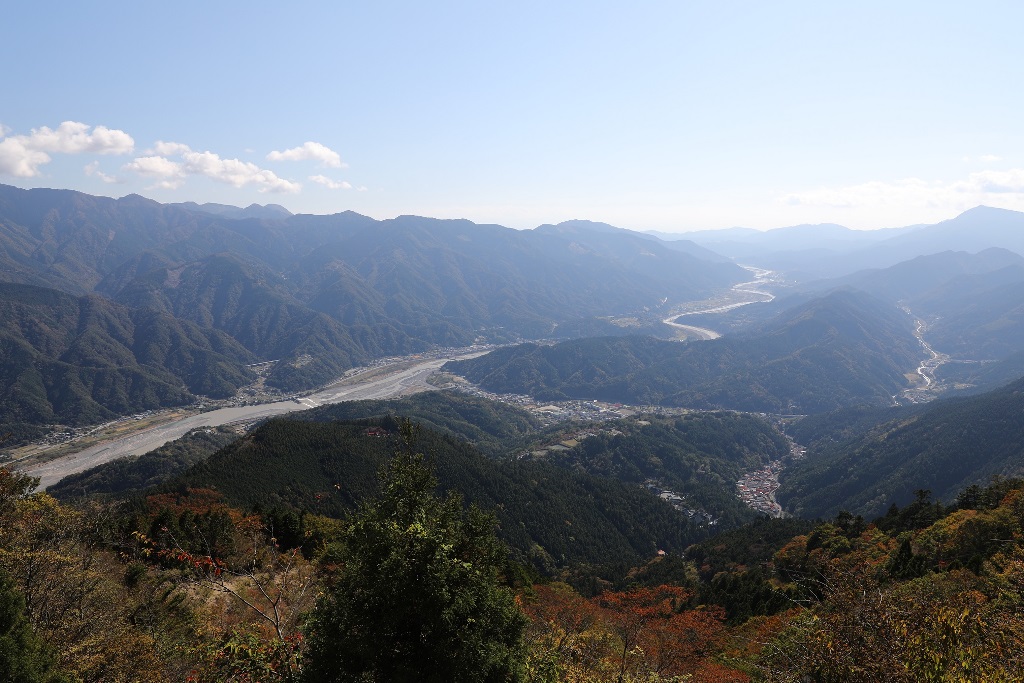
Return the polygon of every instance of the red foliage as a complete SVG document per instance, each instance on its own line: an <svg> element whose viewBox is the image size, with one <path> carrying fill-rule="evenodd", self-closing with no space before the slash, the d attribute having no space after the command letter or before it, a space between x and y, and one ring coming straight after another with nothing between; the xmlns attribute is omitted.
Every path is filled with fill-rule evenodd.
<svg viewBox="0 0 1024 683"><path fill-rule="evenodd" d="M664 585L653 588L640 588L624 592L607 592L594 599L622 644L618 657L621 679L626 671L638 668L669 676L691 674L699 670L707 670L709 677L715 670L706 659L717 650L723 632L724 610L717 606L687 610L681 609L691 595L685 588ZM717 674L719 680L743 680L723 678Z"/></svg>

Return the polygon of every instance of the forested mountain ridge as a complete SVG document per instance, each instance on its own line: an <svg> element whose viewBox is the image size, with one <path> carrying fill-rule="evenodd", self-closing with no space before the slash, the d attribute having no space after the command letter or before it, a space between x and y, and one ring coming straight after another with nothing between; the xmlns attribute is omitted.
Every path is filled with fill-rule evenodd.
<svg viewBox="0 0 1024 683"><path fill-rule="evenodd" d="M329 406L269 422L165 483L163 491L192 487L217 489L235 505L289 508L338 518L375 492L374 475L395 449L399 425L408 413L421 428L418 446L433 464L444 490L455 490L485 508L497 511L503 535L525 561L559 565L577 563L614 564L653 556L656 549L680 549L723 528L731 528L757 517L735 494L736 481L745 472L790 455L788 442L776 429L759 417L729 413L697 413L673 417L650 416L542 429L518 408L502 407L495 411L486 400L441 392L402 400L356 402ZM87 492L87 476L60 488L64 495ZM654 505L663 489L678 495L677 508Z"/></svg>
<svg viewBox="0 0 1024 683"><path fill-rule="evenodd" d="M457 490L469 501L496 512L502 535L522 561L552 568L570 562L634 561L654 555L658 549L681 549L709 533L641 487L540 462L497 461L485 457L465 442L424 428L416 441L437 473L442 490ZM341 518L363 501L377 494L376 474L394 451L400 421L392 417L373 420L310 422L280 419L271 421L167 483L167 491L183 487L214 487L235 505L268 508L278 506Z"/></svg>
<svg viewBox="0 0 1024 683"><path fill-rule="evenodd" d="M422 428L500 462L512 460L545 463L566 470L616 481L628 487L667 490L681 496L682 506L723 529L749 520L754 514L735 496L735 483L744 473L789 456L789 443L777 429L757 416L723 412L697 412L676 416L643 415L643 419L626 418L597 423L575 422L544 426L530 413L519 408L453 392L426 392L401 399L346 402L291 414L286 421L308 423L289 427L300 444L309 442L313 433L326 433L320 423L394 424L397 419L409 419ZM135 460L110 462L69 478L49 489L52 495L62 498L142 491L139 482L161 485L212 454L211 444L227 445L216 432L199 431ZM324 451L318 463L297 459L273 449L263 452L267 459L255 477L256 498L249 498L225 473L192 481L192 485L216 486L246 504L276 501L312 511L326 509L316 495L323 492L324 482L315 487L289 483L294 479L305 482L316 478L325 458L339 458ZM364 480L347 478L332 489L345 497L346 504L368 493ZM355 439L337 447L355 453L377 449L377 442ZM372 472L367 463L378 457L349 455L341 460L356 462L352 471ZM448 463L440 466L448 486L461 486ZM245 471L253 468L235 463L221 469ZM444 445L431 457L444 458L449 449ZM276 458L289 459L289 467L275 466ZM247 474L237 474L237 480L253 479ZM231 462L235 456L217 456Z"/></svg>
<svg viewBox="0 0 1024 683"><path fill-rule="evenodd" d="M350 212L326 216L290 215L286 212L165 205L133 195L116 200L63 190L25 190L0 185L0 279L55 288L75 294L98 292L132 307L149 307L226 332L263 360L279 360L267 382L286 389L310 386L370 357L419 351L437 345L467 345L479 339L501 341L551 335L562 323L645 311L672 302L698 298L742 280L747 273L732 263L708 261L668 247L654 239L623 230L517 231L499 226L407 216L381 221Z"/></svg>
<svg viewBox="0 0 1024 683"><path fill-rule="evenodd" d="M476 359L448 363L445 367L492 391L532 394L542 399L589 398L636 404L654 404L776 412L811 413L859 403L889 404L891 396L907 386L904 374L915 366L920 352L906 315L864 294L839 291L786 311L746 335L685 344L638 337L586 339L545 346L530 344L500 350Z"/></svg>
<svg viewBox="0 0 1024 683"><path fill-rule="evenodd" d="M915 258L886 268L861 271L844 277L798 285L802 297L816 291L828 291L838 286L854 287L886 301L899 304L922 322L924 339L938 352L949 355L952 362L939 366L937 376L962 389L969 384L974 391L988 390L1022 375L1020 358L1024 351L1024 256L1001 248L989 248L973 254L962 251L948 251Z"/></svg>
<svg viewBox="0 0 1024 683"><path fill-rule="evenodd" d="M937 499L948 502L969 485L988 483L995 476L1019 476L1024 473L1024 380L1019 380L999 389L973 397L941 400L924 406L898 410L887 420L884 413L860 421L847 419L843 413L820 417L820 425L809 435L807 458L786 469L782 476L779 500L790 512L807 517L829 516L843 510L866 516L881 514L892 502L903 505L913 500L916 490L929 490Z"/></svg>
<svg viewBox="0 0 1024 683"><path fill-rule="evenodd" d="M54 290L25 285L0 283L0 403L3 407L4 422L85 424L117 415L192 401L196 395L228 397L253 376L245 365L256 358L226 334L150 310L128 308L95 295L77 297Z"/></svg>
<svg viewBox="0 0 1024 683"><path fill-rule="evenodd" d="M807 283L797 286L802 291L826 291L841 287L851 287L865 291L880 299L893 302L904 301L914 301L967 276L992 276L1001 271L1024 268L1024 257L1006 249L992 247L975 253L963 251L947 251L919 256L885 268L868 269L837 278Z"/></svg>

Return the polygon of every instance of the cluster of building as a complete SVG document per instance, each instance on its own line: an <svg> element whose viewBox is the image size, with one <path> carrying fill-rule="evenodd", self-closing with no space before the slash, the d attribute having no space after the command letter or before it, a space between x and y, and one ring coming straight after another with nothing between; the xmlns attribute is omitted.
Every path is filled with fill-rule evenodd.
<svg viewBox="0 0 1024 683"><path fill-rule="evenodd" d="M662 417L687 413L693 411L683 408L668 408L661 406L632 406L620 403L612 403L595 400L574 400L538 402L530 396L518 394L500 394L487 391L458 376L453 383L448 387L469 395L520 407L530 412L540 419L543 424L547 425L568 421L577 421L598 422L629 417L642 413Z"/></svg>
<svg viewBox="0 0 1024 683"><path fill-rule="evenodd" d="M528 457L539 458L543 458L553 452L567 451L573 448L586 439L601 434L608 434L612 436L621 435L623 432L613 428L609 429L591 427L589 428L580 430L569 435L555 443L547 444L533 450L521 451L516 457L521 460Z"/></svg>
<svg viewBox="0 0 1024 683"><path fill-rule="evenodd" d="M737 482L738 495L748 506L760 512L776 518L783 516L782 508L775 499L775 494L779 486L779 474L783 468L783 462L775 461L763 468L746 474Z"/></svg>
<svg viewBox="0 0 1024 683"><path fill-rule="evenodd" d="M644 482L644 486L649 492L670 504L676 510L697 524L705 526L716 526L720 520L704 509L690 507L686 497L676 492L664 488L657 480L649 479Z"/></svg>

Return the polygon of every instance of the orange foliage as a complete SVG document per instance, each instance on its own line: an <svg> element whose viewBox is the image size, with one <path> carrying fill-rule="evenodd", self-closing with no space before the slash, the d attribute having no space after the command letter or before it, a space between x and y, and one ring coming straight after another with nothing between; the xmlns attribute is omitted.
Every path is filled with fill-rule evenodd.
<svg viewBox="0 0 1024 683"><path fill-rule="evenodd" d="M662 585L655 588L644 587L624 592L607 592L595 599L609 625L621 644L615 657L619 672L619 681L624 680L627 672L646 671L662 676L682 676L703 670L721 680L720 671L707 660L716 652L724 630L725 611L717 606L686 610L680 610L691 594L682 587Z"/></svg>
<svg viewBox="0 0 1024 683"><path fill-rule="evenodd" d="M166 509L178 516L187 511L198 515L213 512L227 511L231 509L224 501L224 495L215 490L204 488L188 488L186 494L174 493L153 494L147 497L147 505L151 515Z"/></svg>

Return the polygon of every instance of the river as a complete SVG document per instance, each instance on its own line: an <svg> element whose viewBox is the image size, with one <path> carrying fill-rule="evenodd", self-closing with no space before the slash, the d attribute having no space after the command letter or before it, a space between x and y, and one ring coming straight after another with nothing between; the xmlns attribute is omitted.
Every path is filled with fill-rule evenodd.
<svg viewBox="0 0 1024 683"><path fill-rule="evenodd" d="M686 310L667 317L661 322L673 327L689 339L708 340L720 337L719 333L711 329L677 323L678 319L685 316L714 313L723 313L753 303L766 303L775 299L774 295L759 288L772 281L775 275L773 271L747 266L740 266L755 275L755 280L737 284L721 296L702 301L685 304Z"/></svg>
<svg viewBox="0 0 1024 683"><path fill-rule="evenodd" d="M302 398L258 405L223 408L189 416L94 445L79 451L49 461L18 468L24 473L40 479L40 488L44 489L63 478L118 458L146 453L184 435L192 429L253 421L328 404L348 401L391 398L433 389L425 380L449 360L474 357L484 352L475 351L439 358L419 361L381 377L378 373L360 383L357 378L351 383L337 384Z"/></svg>

